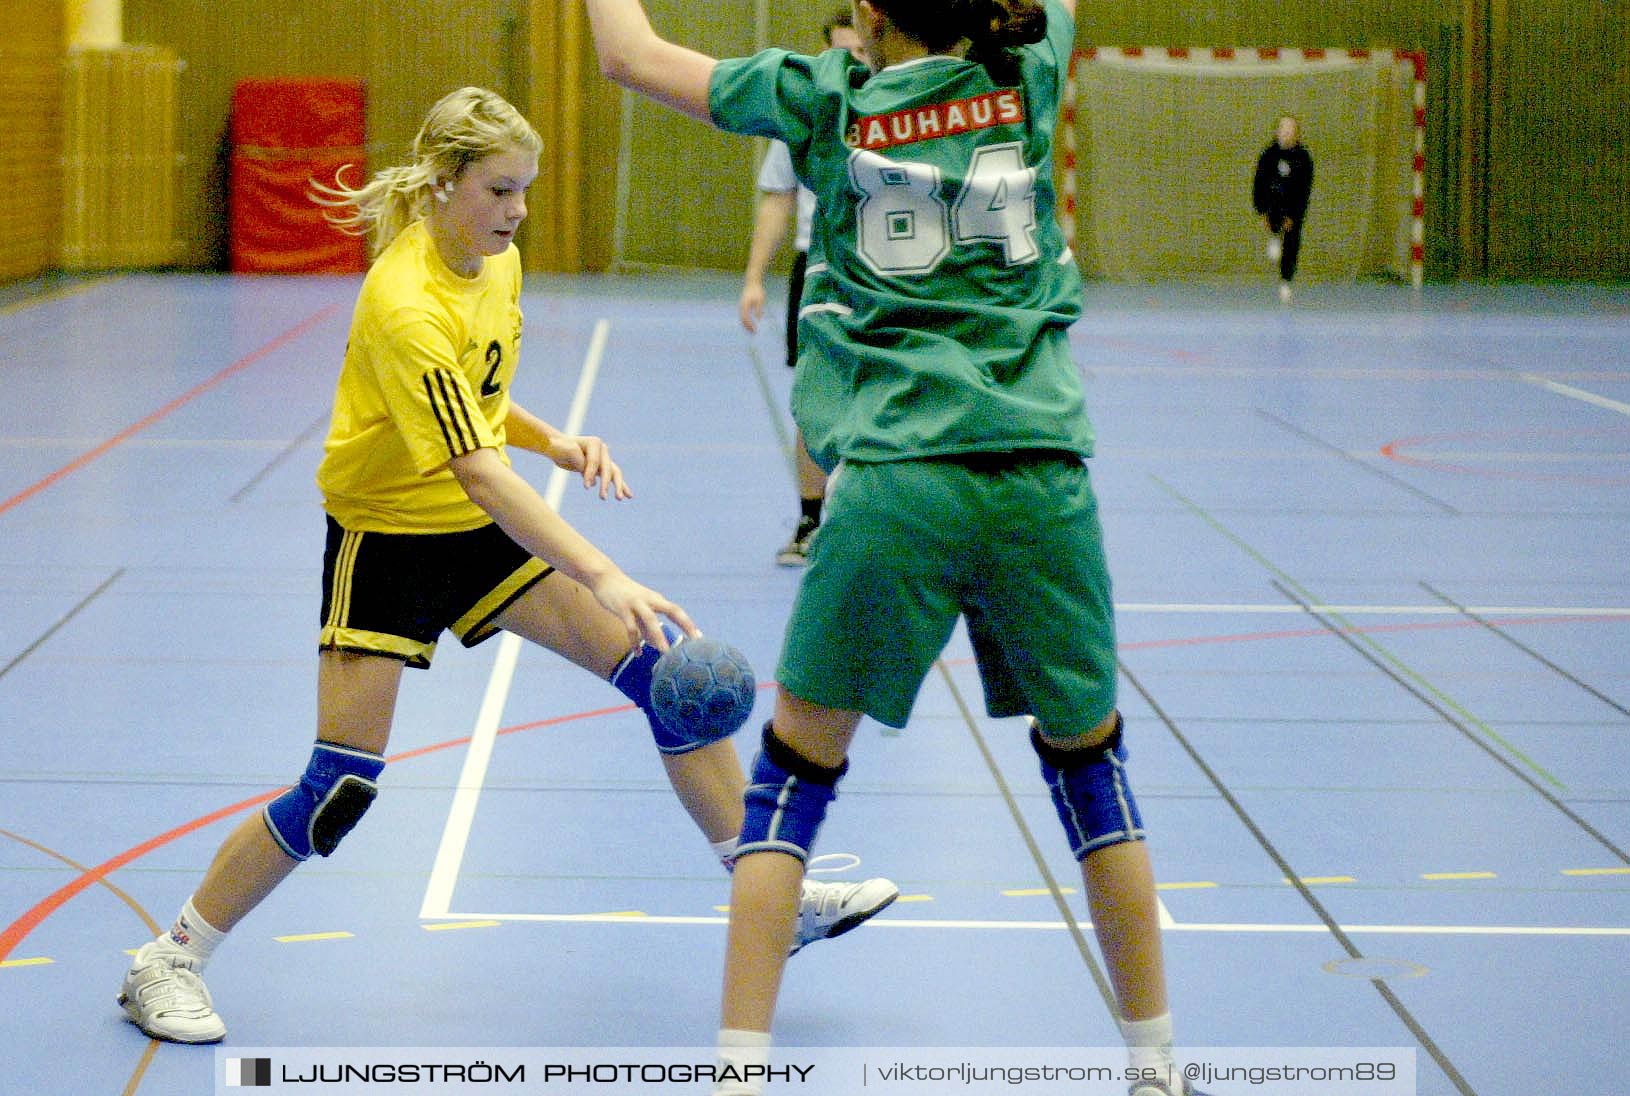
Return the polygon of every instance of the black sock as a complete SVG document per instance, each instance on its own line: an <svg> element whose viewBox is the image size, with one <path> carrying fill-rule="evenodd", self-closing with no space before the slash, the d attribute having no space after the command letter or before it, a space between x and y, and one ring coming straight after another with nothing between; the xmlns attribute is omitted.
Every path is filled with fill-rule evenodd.
<svg viewBox="0 0 1630 1096"><path fill-rule="evenodd" d="M819 526L821 519L824 500L824 496L818 496L814 498L800 498L801 518L814 526Z"/></svg>

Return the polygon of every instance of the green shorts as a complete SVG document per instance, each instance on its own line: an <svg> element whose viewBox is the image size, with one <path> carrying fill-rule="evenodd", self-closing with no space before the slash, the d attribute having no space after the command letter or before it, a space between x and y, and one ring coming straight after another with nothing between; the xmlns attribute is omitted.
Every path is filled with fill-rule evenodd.
<svg viewBox="0 0 1630 1096"><path fill-rule="evenodd" d="M330 515L327 524L319 648L374 654L400 659L412 668L429 668L440 632L450 629L467 648L497 633L496 617L553 569L528 553L492 523L465 532L405 534L345 530Z"/></svg>
<svg viewBox="0 0 1630 1096"><path fill-rule="evenodd" d="M1095 499L1084 462L1073 453L1027 451L876 463L844 463L834 478L826 518L816 535L786 636L777 679L797 697L833 708L860 711L889 726L904 727L924 678L949 639L959 614L966 617L990 716L1033 714L1055 738L1083 734L1097 727L1116 707L1116 668L1112 599Z"/></svg>

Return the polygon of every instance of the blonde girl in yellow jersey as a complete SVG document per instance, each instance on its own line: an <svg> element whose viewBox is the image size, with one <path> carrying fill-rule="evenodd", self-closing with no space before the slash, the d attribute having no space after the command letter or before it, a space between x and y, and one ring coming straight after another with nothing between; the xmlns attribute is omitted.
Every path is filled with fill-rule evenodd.
<svg viewBox="0 0 1630 1096"><path fill-rule="evenodd" d="M541 645L615 685L646 712L668 775L682 804L723 861L729 862L742 819L743 772L729 740L697 747L666 730L649 706L649 681L655 659L678 635L661 618L693 637L698 629L680 606L635 581L563 519L509 466L508 446L540 453L609 500L632 497L622 472L599 437L567 435L510 399L521 334L521 270L513 235L527 214L525 192L537 175L541 138L511 104L484 88L462 88L434 105L415 140L412 164L385 170L358 188L320 187L317 199L339 211L336 222L372 236L375 258L357 300L318 480L327 517L318 672L318 741L297 783L231 832L170 930L137 950L118 999L131 1020L152 1037L191 1043L218 1041L226 1030L199 975L219 942L304 859L331 854L377 796L403 667L427 668L444 629L470 647L503 629ZM898 892L885 880L809 889L799 944L845 931L888 903Z"/></svg>

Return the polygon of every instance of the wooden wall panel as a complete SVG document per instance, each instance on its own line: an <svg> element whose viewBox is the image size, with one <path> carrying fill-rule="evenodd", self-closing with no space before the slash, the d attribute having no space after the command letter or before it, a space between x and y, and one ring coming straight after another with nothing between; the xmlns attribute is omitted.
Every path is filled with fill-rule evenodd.
<svg viewBox="0 0 1630 1096"><path fill-rule="evenodd" d="M219 265L225 253L224 135L231 85L243 75L359 74L368 82L370 134L375 166L400 157L429 102L458 83L487 83L523 107L546 138L545 171L522 242L531 267L603 269L617 253L628 263L738 269L745 257L760 144L716 132L643 101L628 104L598 76L577 3L554 0L501 0L477 6L418 0L251 0L227 5L201 0L125 0L126 40L169 45L189 64L182 81L184 262ZM1624 277L1630 257L1630 9L1618 0L1275 0L1229 6L1205 0L1079 0L1080 41L1104 44L1215 44L1425 48L1431 62L1434 115L1428 178L1428 250L1439 273ZM742 54L764 43L811 49L828 6L757 0L648 0L653 22L669 37L720 56ZM57 111L43 44L61 39L56 0L10 0L0 11L36 44L25 58L8 32L0 40L16 61L0 68L27 99L27 118ZM19 213L17 191L42 186L38 171L54 172L51 140L37 128L33 152L12 144L0 156L0 191L0 247L28 247L15 230L55 214ZM34 29L44 19L55 30L42 38ZM619 176L628 199L618 204Z"/></svg>
<svg viewBox="0 0 1630 1096"><path fill-rule="evenodd" d="M620 209L618 258L626 265L739 269L745 262L755 200L755 148L751 139L724 133L642 98L630 97L623 125L626 161L621 172L627 195ZM691 0L655 0L646 5L654 25L669 38L719 56L734 56L752 52L755 33L755 4L750 0L719 0L702 6Z"/></svg>
<svg viewBox="0 0 1630 1096"><path fill-rule="evenodd" d="M1491 32L1497 77L1489 106L1488 273L1498 278L1630 276L1630 4L1570 0L1506 0Z"/></svg>
<svg viewBox="0 0 1630 1096"><path fill-rule="evenodd" d="M367 87L370 166L377 167L403 159L425 111L439 96L464 84L481 84L512 96L524 92L523 0L503 0L481 5L451 5L435 0L308 0L222 4L207 0L125 0L124 22L127 41L170 45L187 65L181 80L183 264L225 268L227 253L227 133L232 90L238 80L251 77L312 75L363 78Z"/></svg>
<svg viewBox="0 0 1630 1096"><path fill-rule="evenodd" d="M60 233L64 37L62 0L7 0L0 4L0 135L0 239L0 281L35 275L56 267Z"/></svg>
<svg viewBox="0 0 1630 1096"><path fill-rule="evenodd" d="M539 176L528 198L530 212L521 243L526 269L576 273L609 270L613 261L618 141L621 106L619 90L599 75L585 10L581 5L532 0L529 16L530 95L523 108L545 141Z"/></svg>
<svg viewBox="0 0 1630 1096"><path fill-rule="evenodd" d="M1443 19L1459 19L1459 0L1270 0L1247 4L1217 4L1200 0L1162 0L1156 3L1127 4L1119 0L1079 0L1077 19L1080 40L1104 45L1305 46L1343 47L1386 46L1417 48L1429 44L1433 27Z"/></svg>
<svg viewBox="0 0 1630 1096"><path fill-rule="evenodd" d="M61 264L71 270L164 266L174 262L176 249L176 90L179 65L168 48L122 46L107 48L74 48L68 54L63 111L64 135Z"/></svg>

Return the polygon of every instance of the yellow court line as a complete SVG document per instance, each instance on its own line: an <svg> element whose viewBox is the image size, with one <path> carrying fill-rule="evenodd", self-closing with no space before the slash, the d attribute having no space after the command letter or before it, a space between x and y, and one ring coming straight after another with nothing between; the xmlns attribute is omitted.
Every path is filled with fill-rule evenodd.
<svg viewBox="0 0 1630 1096"><path fill-rule="evenodd" d="M346 931L287 935L272 937L277 942L284 943L307 942L350 938L355 937L353 933Z"/></svg>
<svg viewBox="0 0 1630 1096"><path fill-rule="evenodd" d="M1438 881L1467 880L1492 879L1497 878L1497 873L1490 871L1469 871L1467 872L1450 872L1424 873L1420 876L1423 880Z"/></svg>
<svg viewBox="0 0 1630 1096"><path fill-rule="evenodd" d="M1349 876L1300 877L1299 881L1306 885L1343 884L1356 883L1356 878ZM1282 881L1289 886L1293 881L1287 878Z"/></svg>
<svg viewBox="0 0 1630 1096"><path fill-rule="evenodd" d="M1209 881L1194 881L1190 882L1178 882L1156 883L1156 891L1165 890L1206 889L1219 887L1217 883Z"/></svg>
<svg viewBox="0 0 1630 1096"><path fill-rule="evenodd" d="M45 957L35 957L0 961L0 969L19 967L47 965L54 963L53 959Z"/></svg>
<svg viewBox="0 0 1630 1096"><path fill-rule="evenodd" d="M420 927L426 931L444 931L492 927L497 927L501 923L496 920L476 920L474 921L448 922L429 923L423 924Z"/></svg>
<svg viewBox="0 0 1630 1096"><path fill-rule="evenodd" d="M0 316L7 316L20 312L37 305L72 297L120 279L125 275L113 275L67 285L60 288L29 296L0 306Z"/></svg>
<svg viewBox="0 0 1630 1096"><path fill-rule="evenodd" d="M1630 867L1610 868L1564 869L1561 873L1566 876L1595 876L1618 875L1630 875Z"/></svg>

